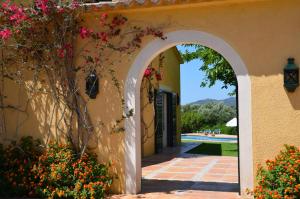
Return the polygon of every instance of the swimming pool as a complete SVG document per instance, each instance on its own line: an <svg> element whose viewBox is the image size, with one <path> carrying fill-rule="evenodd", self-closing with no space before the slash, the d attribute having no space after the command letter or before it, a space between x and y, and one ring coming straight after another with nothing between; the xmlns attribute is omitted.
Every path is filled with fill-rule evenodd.
<svg viewBox="0 0 300 199"><path fill-rule="evenodd" d="M181 135L181 139L183 140L196 141L207 141L224 142L237 142L237 138L227 138L213 137L201 136L185 135Z"/></svg>

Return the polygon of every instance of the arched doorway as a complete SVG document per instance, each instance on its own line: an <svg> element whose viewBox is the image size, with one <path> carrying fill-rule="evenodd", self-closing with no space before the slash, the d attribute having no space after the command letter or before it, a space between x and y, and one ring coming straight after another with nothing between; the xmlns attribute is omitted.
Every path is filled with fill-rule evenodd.
<svg viewBox="0 0 300 199"><path fill-rule="evenodd" d="M125 125L126 132L125 137L125 182L126 193L134 194L139 192L141 188L141 148L140 101L140 88L144 70L145 70L148 65L158 54L175 45L189 43L197 43L213 49L221 54L230 64L235 72L239 86L238 91L239 126L240 134L239 141L240 145L239 149L240 159L240 188L242 193L248 188L253 188L253 171L252 148L252 132L251 109L251 84L247 69L244 63L238 54L230 45L220 38L204 32L188 30L181 30L166 34L167 40L162 40L156 39L151 42L142 49L135 60L128 74L125 85L125 104L127 108L127 111L133 110L134 112L133 116L126 120Z"/></svg>

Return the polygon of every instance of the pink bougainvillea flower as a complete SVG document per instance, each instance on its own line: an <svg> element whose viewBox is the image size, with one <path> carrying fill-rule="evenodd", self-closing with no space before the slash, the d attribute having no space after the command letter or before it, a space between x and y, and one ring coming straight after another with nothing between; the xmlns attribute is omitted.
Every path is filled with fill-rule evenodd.
<svg viewBox="0 0 300 199"><path fill-rule="evenodd" d="M27 17L25 13L23 8L18 6L15 4L11 4L11 3L9 0L4 2L1 4L2 10L3 8L3 13L7 18L9 20L14 24L18 24L27 19Z"/></svg>
<svg viewBox="0 0 300 199"><path fill-rule="evenodd" d="M57 9L58 13L62 13L61 14L65 12L65 9L61 7Z"/></svg>
<svg viewBox="0 0 300 199"><path fill-rule="evenodd" d="M47 15L49 11L49 8L47 4L48 4L49 0L36 0L35 3L36 7L40 9L43 13L43 14Z"/></svg>
<svg viewBox="0 0 300 199"><path fill-rule="evenodd" d="M108 40L108 34L105 32L99 32L101 33L97 33L97 37L100 39L102 40L100 41L107 42Z"/></svg>
<svg viewBox="0 0 300 199"><path fill-rule="evenodd" d="M7 9L9 6L11 2L10 0L6 0L8 1L4 1L1 5L2 8Z"/></svg>
<svg viewBox="0 0 300 199"><path fill-rule="evenodd" d="M93 30L90 30L84 27L81 27L79 31L81 38L83 39L87 38L91 36L91 33L93 33Z"/></svg>
<svg viewBox="0 0 300 199"><path fill-rule="evenodd" d="M107 18L108 18L108 14L107 13L103 13L102 15L101 13L100 20L100 24L103 25L104 25Z"/></svg>
<svg viewBox="0 0 300 199"><path fill-rule="evenodd" d="M27 17L25 13L24 14L24 9L22 8L17 8L12 10L13 14L9 17L9 20L15 23L16 24L18 24L27 19Z"/></svg>
<svg viewBox="0 0 300 199"><path fill-rule="evenodd" d="M80 5L78 1L77 0L73 0L71 4L71 9L75 9L79 7Z"/></svg>
<svg viewBox="0 0 300 199"><path fill-rule="evenodd" d="M10 38L12 34L11 30L10 30L6 28L7 29L2 29L4 30L0 31L0 36L2 40L6 40Z"/></svg>
<svg viewBox="0 0 300 199"><path fill-rule="evenodd" d="M65 49L61 48L57 50L57 56L60 58L64 58L65 56Z"/></svg>
<svg viewBox="0 0 300 199"><path fill-rule="evenodd" d="M7 9L12 12L14 12L18 9L17 5L13 4L9 5L11 4L9 2Z"/></svg>
<svg viewBox="0 0 300 199"><path fill-rule="evenodd" d="M72 57L73 53L73 48L71 44L65 44L65 45L57 50L57 55L59 58L63 58L67 55L68 57Z"/></svg>
<svg viewBox="0 0 300 199"><path fill-rule="evenodd" d="M162 79L161 73L157 71L155 74L157 81L161 81Z"/></svg>
<svg viewBox="0 0 300 199"><path fill-rule="evenodd" d="M103 20L107 19L108 15L107 13L102 13L101 16L102 21Z"/></svg>
<svg viewBox="0 0 300 199"><path fill-rule="evenodd" d="M152 74L152 68L148 67L145 71L144 73L144 77L148 77L147 78L151 76Z"/></svg>

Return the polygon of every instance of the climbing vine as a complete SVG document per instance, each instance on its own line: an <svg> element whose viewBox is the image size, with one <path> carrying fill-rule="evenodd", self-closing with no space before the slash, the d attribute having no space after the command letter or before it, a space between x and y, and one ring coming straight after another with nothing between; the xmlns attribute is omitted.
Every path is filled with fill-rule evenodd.
<svg viewBox="0 0 300 199"><path fill-rule="evenodd" d="M146 93L147 97L147 100L142 104L141 111L141 120L143 131L142 138L142 142L143 144L147 142L147 140L154 136L157 127L155 123L154 125L155 119L155 104L154 106L155 97L157 89L159 89L159 85L160 81L162 81L163 77L162 76L162 72L161 72L164 65L164 61L165 57L161 52L158 57L158 65L156 66L153 65L153 62L151 62L144 72L144 74L141 86L141 93ZM154 113L150 120L151 121L146 121L146 119L143 114L147 108L151 108L153 113ZM154 127L154 131L149 130L153 125Z"/></svg>
<svg viewBox="0 0 300 199"><path fill-rule="evenodd" d="M92 123L87 107L90 100L86 100L80 90L80 81L93 71L100 77L110 76L114 86L124 108L124 100L121 91L121 85L116 76L116 61L111 59L113 53L118 53L122 56L131 54L141 46L143 37L152 36L165 39L161 29L150 27L129 26L126 16L116 15L111 16L105 13L97 14L92 20L97 21L97 29L85 26L84 15L88 8L81 2L73 0L36 0L30 5L14 4L8 0L1 3L0 8L0 68L1 72L0 99L1 113L0 117L1 133L7 133L5 109L11 109L29 117L27 109L29 103L33 101L37 95L47 95L53 102L49 119L49 126L46 132L50 138L52 119L58 117L55 121L55 131L65 135L79 155L84 154L90 137L95 131L95 127ZM19 88L17 92L27 92L29 99L19 98L17 104L11 104L6 95L6 86L12 82ZM131 116L132 110L116 119L115 129L122 130L121 124L124 119ZM24 122L17 119L16 133ZM79 40L83 45L77 46ZM26 105L21 107L21 102ZM77 61L81 59L85 61Z"/></svg>

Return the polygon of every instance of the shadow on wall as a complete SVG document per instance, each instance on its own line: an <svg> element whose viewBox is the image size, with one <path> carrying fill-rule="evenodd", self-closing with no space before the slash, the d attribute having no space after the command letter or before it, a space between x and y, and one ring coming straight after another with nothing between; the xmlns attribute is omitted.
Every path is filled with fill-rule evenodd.
<svg viewBox="0 0 300 199"><path fill-rule="evenodd" d="M90 114L92 122L95 126L94 133L90 136L89 142L88 149L93 152L97 153L99 162L111 163L111 173L115 176L114 181L112 189L112 192L117 193L121 193L124 189L124 144L124 122L120 113L123 113L122 106L121 96L118 95L116 88L113 83L110 79L101 79L100 84L99 94L95 100L90 100L87 97L84 93L85 99L90 101L88 103L88 110ZM81 85L84 85L84 79L82 79ZM119 85L124 85L121 81ZM118 120L122 121L120 123L116 122Z"/></svg>
<svg viewBox="0 0 300 199"><path fill-rule="evenodd" d="M50 93L45 91L50 88L48 85L40 82L34 83L30 74L25 73L24 82L21 86L10 80L5 80L4 93L6 97L3 105L8 105L15 108L5 109L6 133L2 139L5 141L18 140L24 136L31 136L39 139L44 143L48 143L55 140L65 143L66 141L67 123L65 119L69 117L70 115L66 106L62 103L55 103Z"/></svg>
<svg viewBox="0 0 300 199"><path fill-rule="evenodd" d="M6 80L4 83L4 95L6 96L4 100L4 106L8 106L12 108L4 108L4 115L3 122L6 128L6 132L2 132L1 138L4 143L8 143L11 141L19 140L23 135L29 135L41 139L42 137L40 133L41 128L39 119L35 115L40 113L35 113L35 111L31 105L32 101L28 98L27 94L24 90L23 86L19 86L14 82L10 80ZM39 107L39 109L46 108L44 107Z"/></svg>
<svg viewBox="0 0 300 199"><path fill-rule="evenodd" d="M292 92L285 91L287 96L288 97L290 102L292 106L295 110L300 110L300 88L297 88L294 92L290 93Z"/></svg>
<svg viewBox="0 0 300 199"><path fill-rule="evenodd" d="M19 91L19 86L7 79L5 90L6 99L5 104L10 104L19 108L22 112L12 109L6 109L4 113L6 118L7 133L1 135L0 139L5 142L9 143L11 141L18 140L24 136L31 136L39 139L44 143L51 141L55 141L66 142L66 133L69 129L69 122L65 120L63 116L69 117L70 116L65 105L61 104L55 105L51 94L31 94L22 88ZM112 189L113 192L122 192L124 189L124 141L123 121L118 126L115 120L122 119L122 111L121 98L116 96L116 89L113 84L107 80L100 81L100 92L95 100L89 100L83 90L81 94L88 103L87 107L90 113L91 120L95 127L93 133L89 136L88 150L97 154L99 163L111 164L111 174L115 177ZM79 84L84 85L84 78ZM71 125L76 129L76 123ZM31 84L30 79L26 83Z"/></svg>

